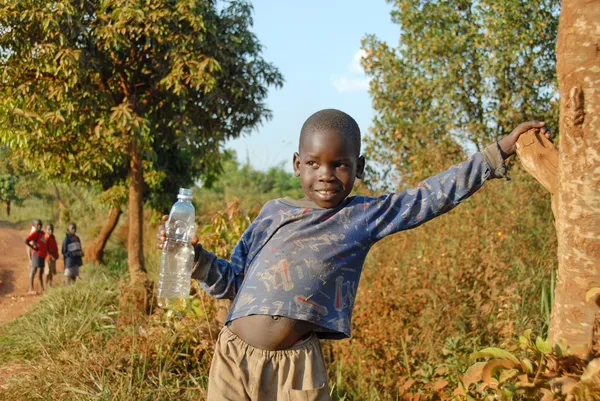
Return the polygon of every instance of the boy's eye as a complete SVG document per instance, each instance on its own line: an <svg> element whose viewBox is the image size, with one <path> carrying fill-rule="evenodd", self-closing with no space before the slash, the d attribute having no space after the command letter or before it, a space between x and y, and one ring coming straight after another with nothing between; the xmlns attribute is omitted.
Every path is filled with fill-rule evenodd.
<svg viewBox="0 0 600 401"><path fill-rule="evenodd" d="M317 165L317 163L313 161L309 161L308 163L307 161L307 165L310 167L316 167Z"/></svg>

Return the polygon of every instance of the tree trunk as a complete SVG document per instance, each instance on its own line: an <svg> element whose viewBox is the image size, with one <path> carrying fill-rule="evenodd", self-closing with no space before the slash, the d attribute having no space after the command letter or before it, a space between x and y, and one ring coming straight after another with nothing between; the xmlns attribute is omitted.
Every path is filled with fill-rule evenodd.
<svg viewBox="0 0 600 401"><path fill-rule="evenodd" d="M107 242L116 226L117 225L122 212L119 206L113 206L110 211L107 219L104 223L101 231L90 248L86 253L87 260L97 263L104 264L103 257L103 252Z"/></svg>
<svg viewBox="0 0 600 401"><path fill-rule="evenodd" d="M144 264L143 243L143 172L140 144L133 137L130 146L130 153L131 157L130 166L128 209L129 216L128 249L128 266L130 274L131 283L134 284L142 281L146 279L146 270Z"/></svg>
<svg viewBox="0 0 600 401"><path fill-rule="evenodd" d="M560 130L559 181L557 205L558 268L557 281L550 330L550 340L555 341L565 338L573 353L585 357L589 352L594 333L594 317L598 309L593 301L586 303L586 291L600 285L600 69L600 0L563 0L560 17L557 50L557 67L560 95Z"/></svg>
<svg viewBox="0 0 600 401"><path fill-rule="evenodd" d="M61 196L59 189L56 183L53 183L53 187L55 194L56 199L59 206L59 223L65 224L69 218L68 214L66 210L66 205L62 199Z"/></svg>
<svg viewBox="0 0 600 401"><path fill-rule="evenodd" d="M7 217L8 216L10 216L11 208L11 202L12 201L8 200L6 202L5 200L6 206Z"/></svg>

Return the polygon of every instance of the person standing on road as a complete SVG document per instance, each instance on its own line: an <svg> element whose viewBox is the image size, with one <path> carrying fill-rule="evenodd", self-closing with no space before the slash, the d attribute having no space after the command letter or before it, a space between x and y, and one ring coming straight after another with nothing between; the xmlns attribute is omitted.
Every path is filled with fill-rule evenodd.
<svg viewBox="0 0 600 401"><path fill-rule="evenodd" d="M43 292L44 288L43 276L45 263L45 258L47 254L47 248L45 234L42 230L42 221L38 219L34 219L32 222L32 230L25 240L25 243L29 249L28 250L28 254L30 261L30 269L28 294L31 295L37 294L34 290L34 281L36 274L39 276L40 285Z"/></svg>
<svg viewBox="0 0 600 401"><path fill-rule="evenodd" d="M54 234L54 228L53 224L48 224L46 227L46 232L45 236L47 248L46 265L44 271L46 288L52 287L53 276L56 275L56 262L59 257L59 253L56 240Z"/></svg>
<svg viewBox="0 0 600 401"><path fill-rule="evenodd" d="M62 252L64 259L64 274L66 278L66 284L70 285L74 283L79 275L79 270L83 263L82 258L84 254L81 246L81 242L78 236L76 236L76 224L72 222L68 224L68 231L62 245Z"/></svg>

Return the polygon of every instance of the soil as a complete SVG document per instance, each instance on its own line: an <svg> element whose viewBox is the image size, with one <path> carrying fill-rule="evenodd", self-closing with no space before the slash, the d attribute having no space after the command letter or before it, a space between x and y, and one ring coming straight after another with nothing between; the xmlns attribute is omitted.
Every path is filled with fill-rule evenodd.
<svg viewBox="0 0 600 401"><path fill-rule="evenodd" d="M5 221L0 221L0 327L15 318L25 313L34 305L39 301L39 296L41 289L37 277L33 287L38 293L31 296L27 294L28 289L29 261L26 252L26 246L23 241L30 232L27 230L23 230ZM63 264L61 259L57 263L57 274L54 278L54 285L62 285L62 280Z"/></svg>

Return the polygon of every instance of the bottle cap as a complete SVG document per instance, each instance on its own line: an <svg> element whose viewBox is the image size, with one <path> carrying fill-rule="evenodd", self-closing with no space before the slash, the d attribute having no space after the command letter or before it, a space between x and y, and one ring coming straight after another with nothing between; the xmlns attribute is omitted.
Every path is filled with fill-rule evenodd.
<svg viewBox="0 0 600 401"><path fill-rule="evenodd" d="M192 189L180 188L179 191L179 193L177 197L178 199L187 200L191 200L193 196L192 195Z"/></svg>

